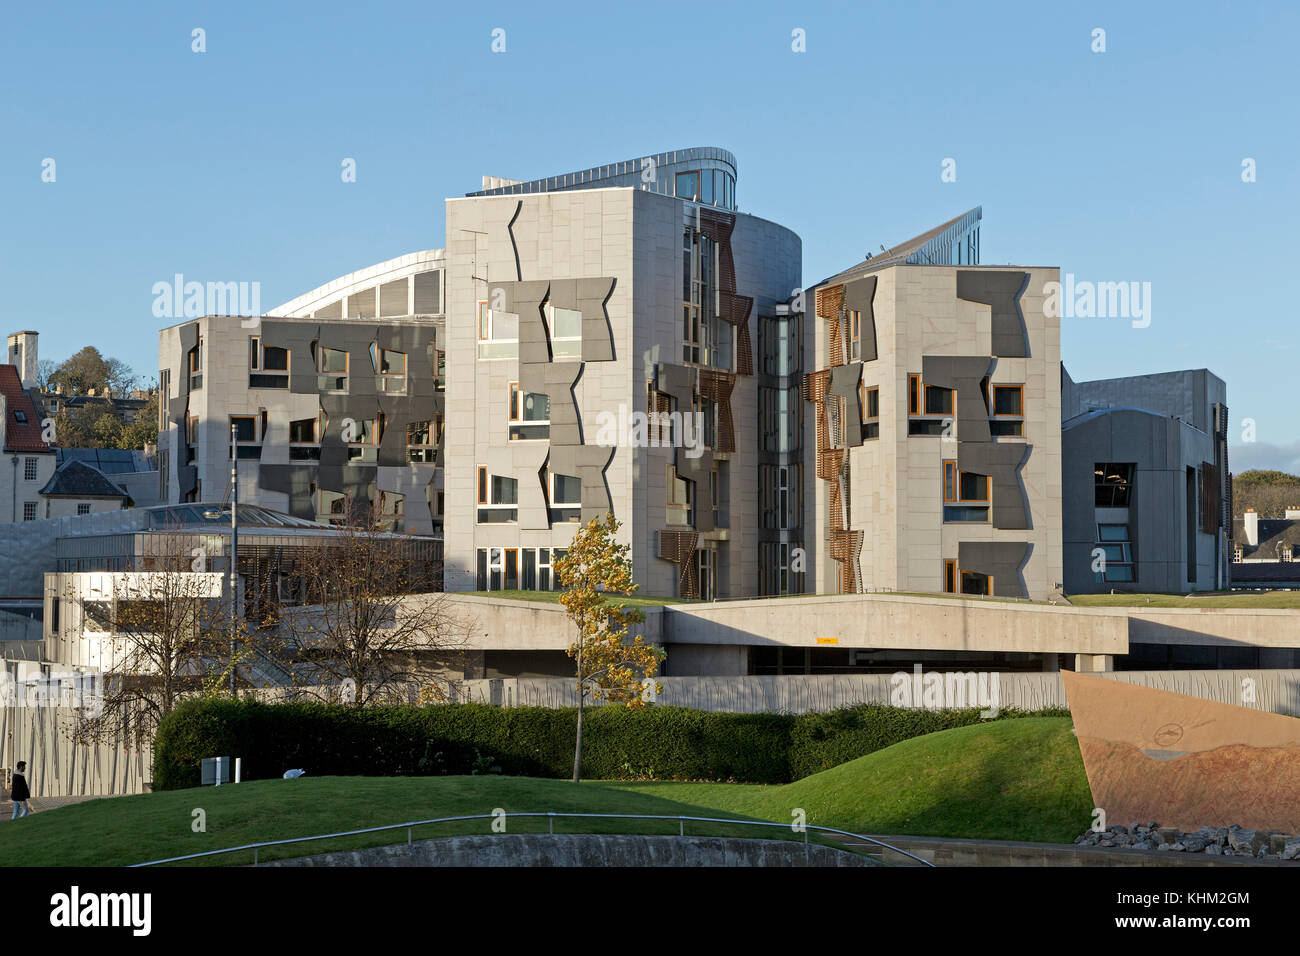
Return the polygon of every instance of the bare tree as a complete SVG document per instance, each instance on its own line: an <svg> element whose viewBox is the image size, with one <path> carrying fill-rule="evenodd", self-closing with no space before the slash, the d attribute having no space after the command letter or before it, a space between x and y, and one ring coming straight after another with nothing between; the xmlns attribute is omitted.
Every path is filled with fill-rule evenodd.
<svg viewBox="0 0 1300 956"><path fill-rule="evenodd" d="M431 556L433 541L385 532L369 521L355 519L296 557L295 564L303 604L282 610L279 624L284 645L307 692L360 707L393 702L426 702L446 699L449 682L460 677L471 622L456 613L445 594L434 590L440 578L437 560Z"/></svg>

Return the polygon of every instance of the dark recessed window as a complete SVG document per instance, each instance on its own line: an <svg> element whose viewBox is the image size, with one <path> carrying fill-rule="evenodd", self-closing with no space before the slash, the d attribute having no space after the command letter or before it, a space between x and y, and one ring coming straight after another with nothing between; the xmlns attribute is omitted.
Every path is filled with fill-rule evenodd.
<svg viewBox="0 0 1300 956"><path fill-rule="evenodd" d="M925 414L936 414L951 415L953 410L953 390L946 388L929 385L925 385Z"/></svg>
<svg viewBox="0 0 1300 956"><path fill-rule="evenodd" d="M1095 508L1126 508L1130 506L1135 465L1131 463L1098 463L1094 465L1095 481Z"/></svg>

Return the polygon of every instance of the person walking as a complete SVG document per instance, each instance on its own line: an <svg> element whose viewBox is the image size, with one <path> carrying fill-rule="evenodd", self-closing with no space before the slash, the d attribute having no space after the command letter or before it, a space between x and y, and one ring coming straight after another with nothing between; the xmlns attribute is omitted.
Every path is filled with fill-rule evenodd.
<svg viewBox="0 0 1300 956"><path fill-rule="evenodd" d="M12 780L11 798L14 804L12 820L32 813L29 801L30 791L25 777L26 761L19 761Z"/></svg>

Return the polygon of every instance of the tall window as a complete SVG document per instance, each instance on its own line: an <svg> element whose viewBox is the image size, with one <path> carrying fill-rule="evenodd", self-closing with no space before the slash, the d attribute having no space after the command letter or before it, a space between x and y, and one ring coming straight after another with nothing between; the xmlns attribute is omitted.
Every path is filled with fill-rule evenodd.
<svg viewBox="0 0 1300 956"><path fill-rule="evenodd" d="M509 422L509 440L535 440L549 438L549 395L545 393L525 393L517 382L511 382L509 386L508 404Z"/></svg>
<svg viewBox="0 0 1300 956"><path fill-rule="evenodd" d="M988 476L959 470L956 461L944 461L943 466L943 521L948 522L988 522L991 502L990 492L991 484Z"/></svg>
<svg viewBox="0 0 1300 956"><path fill-rule="evenodd" d="M1023 436L1024 422L1023 385L998 385L992 385L992 417L990 421L990 431L993 436Z"/></svg>
<svg viewBox="0 0 1300 956"><path fill-rule="evenodd" d="M677 173L675 179L675 196L688 201L699 201L701 197L701 174L697 171Z"/></svg>
<svg viewBox="0 0 1300 956"><path fill-rule="evenodd" d="M34 458L24 458L24 479L28 481L33 481L37 479L38 473L38 459Z"/></svg>
<svg viewBox="0 0 1300 956"><path fill-rule="evenodd" d="M731 368L730 347L723 348L719 339L717 288L718 250L715 241L687 227L683 233L683 362L726 368Z"/></svg>
<svg viewBox="0 0 1300 956"><path fill-rule="evenodd" d="M914 373L908 375L908 436L940 436L951 432L952 418L955 405L955 390L945 387L923 384L921 375Z"/></svg>
<svg viewBox="0 0 1300 956"><path fill-rule="evenodd" d="M204 342L203 337L199 336L195 347L188 352L188 359L189 386L192 391L201 388L203 383L203 364Z"/></svg>
<svg viewBox="0 0 1300 956"><path fill-rule="evenodd" d="M487 300L479 300L478 305L478 359L513 359L518 357L518 328L519 318L517 314L489 309Z"/></svg>
<svg viewBox="0 0 1300 956"><path fill-rule="evenodd" d="M407 381L406 354L404 353L379 347L375 342L370 345L370 355L373 369L376 375L376 385L379 392L395 395L405 395L407 391Z"/></svg>
<svg viewBox="0 0 1300 956"><path fill-rule="evenodd" d="M381 412L376 419L354 420L350 426L345 426L343 437L348 446L348 457L350 461L372 462L377 460L377 450L382 440L384 417Z"/></svg>
<svg viewBox="0 0 1300 956"><path fill-rule="evenodd" d="M554 361L580 361L582 357L582 313L574 310L556 308L548 304L546 308L546 313L551 345L551 356Z"/></svg>
<svg viewBox="0 0 1300 956"><path fill-rule="evenodd" d="M435 463L439 438L438 433L441 429L441 419L408 422L407 430L408 461L418 463Z"/></svg>
<svg viewBox="0 0 1300 956"><path fill-rule="evenodd" d="M38 502L29 501L24 503L23 508L23 521L29 521L36 520L37 516Z"/></svg>
<svg viewBox="0 0 1300 956"><path fill-rule="evenodd" d="M318 389L322 391L336 391L343 392L348 390L349 360L349 352L340 349L318 346L317 352L318 366Z"/></svg>
<svg viewBox="0 0 1300 956"><path fill-rule="evenodd" d="M1136 581L1136 572L1132 541L1128 524L1112 523L1098 523L1097 528L1097 538L1094 548L1093 559L1094 577L1097 582L1108 582L1131 583Z"/></svg>
<svg viewBox="0 0 1300 956"><path fill-rule="evenodd" d="M486 466L478 466L478 498L477 521L481 523L504 523L517 521L518 511L518 484L517 479L490 474Z"/></svg>
<svg viewBox="0 0 1300 956"><path fill-rule="evenodd" d="M317 417L290 421L289 426L289 439L290 443L289 454L290 460L320 460L320 437L322 430L321 415Z"/></svg>
<svg viewBox="0 0 1300 956"><path fill-rule="evenodd" d="M863 424L862 430L864 439L879 439L880 424L879 419L879 386L866 387L864 384L860 384L860 402L862 410Z"/></svg>
<svg viewBox="0 0 1300 956"><path fill-rule="evenodd" d="M581 517L581 482L578 477L552 473L548 469L550 505L550 521L557 522L578 521Z"/></svg>
<svg viewBox="0 0 1300 956"><path fill-rule="evenodd" d="M667 472L666 523L670 525L687 526L693 525L693 481L678 477L675 466L668 464Z"/></svg>
<svg viewBox="0 0 1300 956"><path fill-rule="evenodd" d="M258 439L258 417L251 415L236 415L229 418L230 426L234 436L236 456L241 459L259 459L261 454L261 444Z"/></svg>

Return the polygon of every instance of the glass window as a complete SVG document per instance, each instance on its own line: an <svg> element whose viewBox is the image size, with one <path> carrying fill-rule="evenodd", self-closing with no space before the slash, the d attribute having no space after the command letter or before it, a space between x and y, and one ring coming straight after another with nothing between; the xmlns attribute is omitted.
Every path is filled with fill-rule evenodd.
<svg viewBox="0 0 1300 956"><path fill-rule="evenodd" d="M951 415L953 410L953 390L930 385L925 385L925 413Z"/></svg>
<svg viewBox="0 0 1300 956"><path fill-rule="evenodd" d="M700 177L698 172L688 172L676 174L675 193L677 198L693 201L699 199L699 183Z"/></svg>
<svg viewBox="0 0 1300 956"><path fill-rule="evenodd" d="M551 348L553 360L582 360L582 315L579 311L549 307L547 311L551 334Z"/></svg>
<svg viewBox="0 0 1300 956"><path fill-rule="evenodd" d="M1094 465L1095 483L1095 508L1128 508L1131 502L1132 488L1135 463L1098 463Z"/></svg>
<svg viewBox="0 0 1300 956"><path fill-rule="evenodd" d="M487 300L482 300L478 303L479 309L478 359L510 359L518 357L518 314L488 309Z"/></svg>
<svg viewBox="0 0 1300 956"><path fill-rule="evenodd" d="M264 346L262 353L262 367L264 371L287 371L289 351L284 348L272 346Z"/></svg>
<svg viewBox="0 0 1300 956"><path fill-rule="evenodd" d="M318 371L318 389L325 391L348 391L348 371L349 357L347 351L321 346L317 349Z"/></svg>
<svg viewBox="0 0 1300 956"><path fill-rule="evenodd" d="M517 479L490 474L485 466L478 466L479 502L477 518L479 523L494 523L513 522L517 520L518 486Z"/></svg>
<svg viewBox="0 0 1300 956"><path fill-rule="evenodd" d="M235 433L235 441L240 442L252 442L256 440L255 418L251 416L231 416L230 421Z"/></svg>
<svg viewBox="0 0 1300 956"><path fill-rule="evenodd" d="M1019 385L993 385L993 393L994 415L1018 416L1023 415L1023 387Z"/></svg>
<svg viewBox="0 0 1300 956"><path fill-rule="evenodd" d="M318 419L314 418L290 421L289 431L291 443L315 443L317 439L316 434Z"/></svg>
<svg viewBox="0 0 1300 956"><path fill-rule="evenodd" d="M690 525L692 521L691 506L693 482L678 477L674 466L667 465L667 492L666 523L672 525Z"/></svg>
<svg viewBox="0 0 1300 956"><path fill-rule="evenodd" d="M436 459L436 438L433 420L408 422L407 433L408 461L422 463L433 463Z"/></svg>
<svg viewBox="0 0 1300 956"><path fill-rule="evenodd" d="M406 353L380 348L373 342L370 347L370 354L372 365L377 377L377 387L380 392L399 395L406 395Z"/></svg>
<svg viewBox="0 0 1300 956"><path fill-rule="evenodd" d="M1130 540L1129 535L1129 529L1127 524L1100 524L1098 527L1099 541L1104 542L1110 542L1119 541L1126 542Z"/></svg>
<svg viewBox="0 0 1300 956"><path fill-rule="evenodd" d="M987 476L970 473L962 472L960 476L960 495L962 501L989 501L989 480Z"/></svg>

